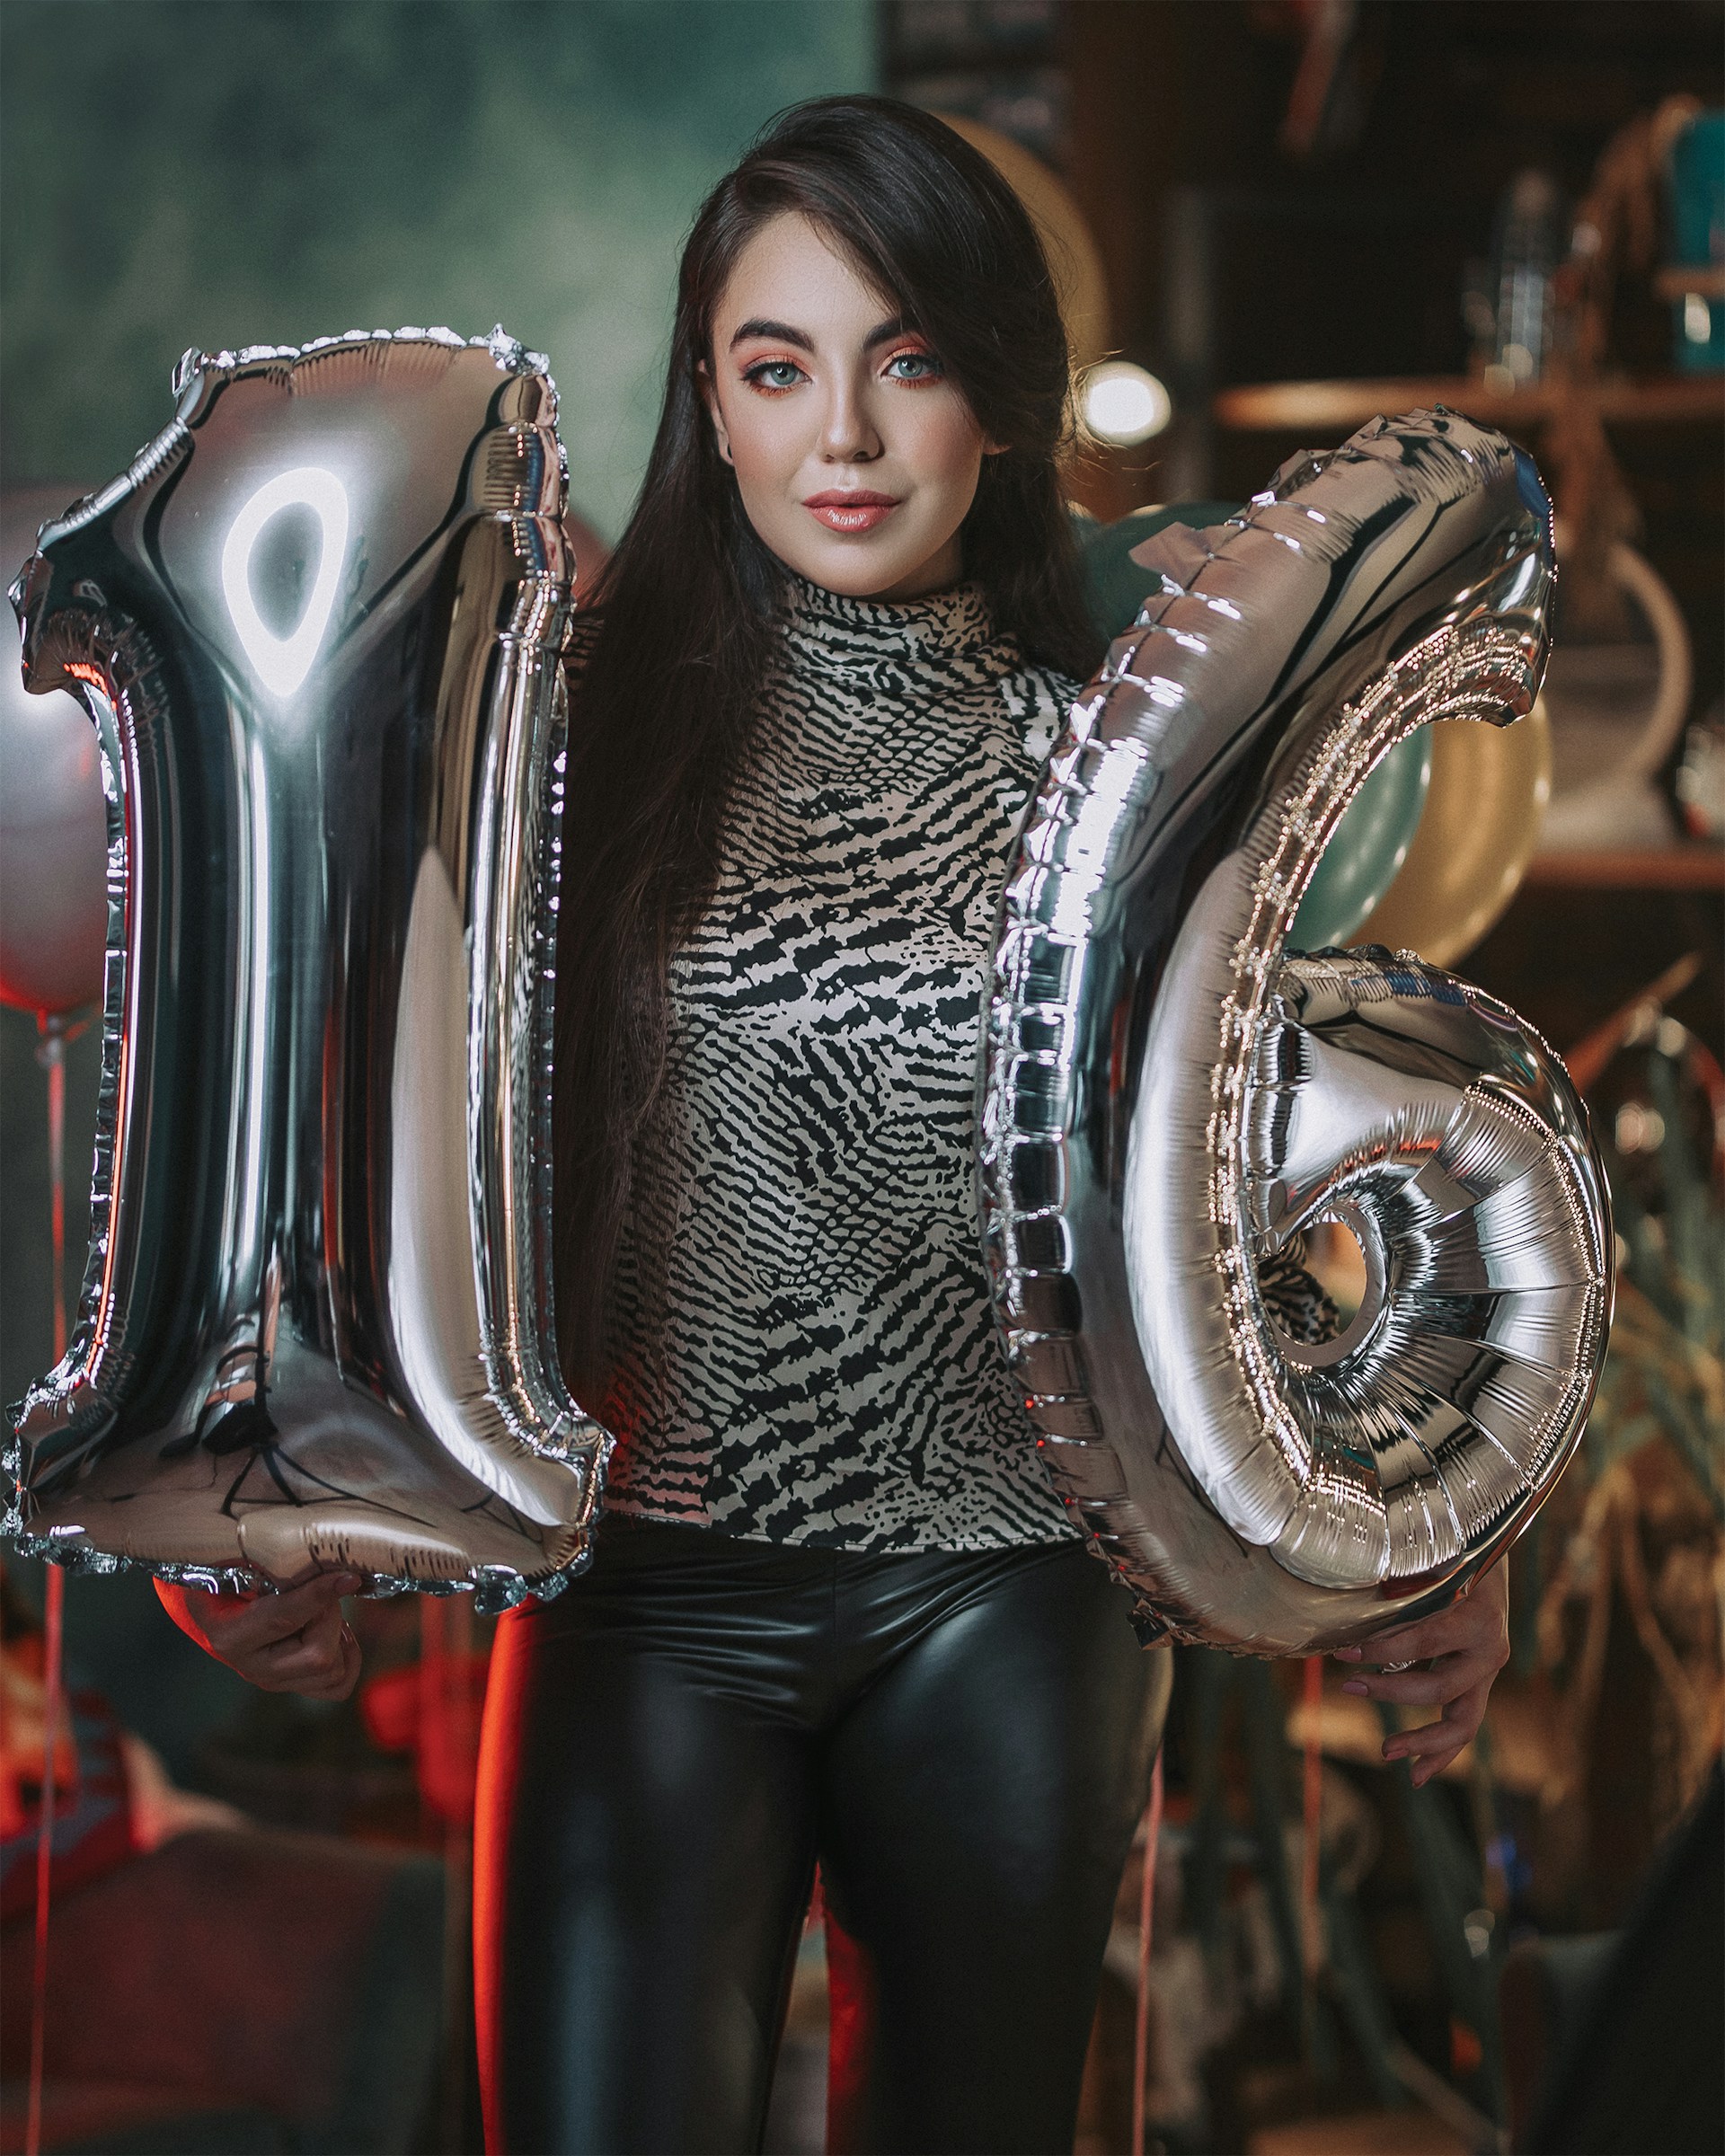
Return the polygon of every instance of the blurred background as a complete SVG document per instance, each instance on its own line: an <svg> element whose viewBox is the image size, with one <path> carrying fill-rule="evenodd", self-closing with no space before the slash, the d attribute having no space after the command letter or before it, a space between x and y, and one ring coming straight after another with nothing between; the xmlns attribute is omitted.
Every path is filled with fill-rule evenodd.
<svg viewBox="0 0 1725 2156"><path fill-rule="evenodd" d="M1124 629L1139 597L1127 556L1152 505L1239 503L1298 447L1332 446L1372 415L1442 401L1503 428L1539 458L1561 517L1562 615L1542 713L1509 736L1440 728L1384 872L1325 932L1412 947L1497 992L1549 1036L1593 1102L1614 1182L1623 1273L1611 1365L1583 1454L1512 1559L1516 1651L1482 1744L1425 1792L1375 1763L1384 1729L1315 1671L1181 1650L1148 1982L1147 2144L1180 2152L1652 2147L1561 2128L1566 2043L1584 2042L1650 1924L1669 1980L1686 1967L1679 1915L1717 1910L1717 1830L1684 1830L1718 1770L1725 1573L1725 1290L1721 1266L1725 763L1725 14L1721 0L9 0L0 14L0 535L10 576L45 517L116 473L167 420L179 353L411 323L509 331L552 359L579 540L593 560L625 520L656 420L677 245L701 193L781 105L831 91L880 88L952 117L994 154L1045 225L1066 299L1085 425L1067 470L1100 620ZM486 1628L459 1602L362 1607L370 1682L341 1709L256 1696L172 1631L140 1578L73 1579L65 1617L74 1709L59 1745L43 2146L68 2150L477 2149L463 1906ZM76 1319L99 1053L83 984L101 948L101 796L88 722L64 699L25 700L0 679L0 1384L12 1401L56 1356L49 1107L60 1099L66 1164L61 1299ZM0 1693L0 2150L22 2146L42 1729L40 1568L6 1559ZM1141 1867L1134 1858L1109 1955L1078 2148L1121 2151L1130 2139ZM821 2146L826 1995L818 1925L800 1966L768 2147ZM1316 1259L1346 1303L1346 1241Z"/></svg>

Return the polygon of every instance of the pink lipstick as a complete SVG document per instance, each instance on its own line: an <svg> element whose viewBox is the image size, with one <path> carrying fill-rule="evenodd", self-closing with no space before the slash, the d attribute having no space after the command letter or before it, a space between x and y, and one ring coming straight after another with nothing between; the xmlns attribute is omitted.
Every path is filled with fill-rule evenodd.
<svg viewBox="0 0 1725 2156"><path fill-rule="evenodd" d="M871 531L885 519L898 504L899 498L865 490L833 490L805 499L804 504L821 522L836 532L854 534Z"/></svg>

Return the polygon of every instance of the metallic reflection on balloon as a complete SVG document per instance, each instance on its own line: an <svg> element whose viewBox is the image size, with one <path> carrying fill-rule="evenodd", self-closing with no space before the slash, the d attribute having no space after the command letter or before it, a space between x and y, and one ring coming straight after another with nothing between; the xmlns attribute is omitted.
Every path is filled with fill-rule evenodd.
<svg viewBox="0 0 1725 2156"><path fill-rule="evenodd" d="M1382 950L1290 959L1286 940L1321 856L1364 780L1396 744L1429 721L1526 720L1545 661L1552 561L1549 506L1530 460L1496 434L1440 411L1372 424L1334 454L1294 458L1242 513L1203 533L1172 526L1147 544L1161 586L1075 707L1027 815L1008 873L984 1058L980 1162L984 1237L1002 1330L1059 1490L1136 1594L1141 1627L1264 1654L1305 1652L1359 1639L1441 1604L1526 1522L1578 1441L1605 1352L1613 1250L1606 1185L1583 1110L1555 1057L1515 1015L1463 984ZM1293 1341L1273 1321L1257 1272L1305 1226L1331 1217L1356 1229L1374 1269L1363 1310L1332 1343Z"/></svg>
<svg viewBox="0 0 1725 2156"><path fill-rule="evenodd" d="M357 1568L380 1586L475 1586L492 1607L555 1589L585 1556L608 1438L567 1399L555 1362L549 1288L551 963L564 713L559 662L572 581L553 390L541 361L500 332L469 344L444 331L402 331L185 360L176 419L119 479L50 526L17 588L32 688L75 687L102 725L116 818L93 1244L79 1330L65 1360L23 1402L9 1452L12 1533L29 1548L98 1568L136 1560L167 1576L283 1579L319 1566Z"/></svg>
<svg viewBox="0 0 1725 2156"><path fill-rule="evenodd" d="M247 659L272 694L280 700L291 697L305 678L330 623L346 553L349 514L347 493L335 475L317 467L305 467L278 475L261 487L234 519L222 551L222 583L229 614ZM320 546L316 571L299 621L287 636L275 635L263 623L252 594L251 578L253 553L267 526L279 515L297 506L314 511L320 523Z"/></svg>

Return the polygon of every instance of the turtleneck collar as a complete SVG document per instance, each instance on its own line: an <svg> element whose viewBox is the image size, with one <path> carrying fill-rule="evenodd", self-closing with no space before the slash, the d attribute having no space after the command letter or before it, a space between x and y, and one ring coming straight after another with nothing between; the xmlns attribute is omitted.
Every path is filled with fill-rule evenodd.
<svg viewBox="0 0 1725 2156"><path fill-rule="evenodd" d="M788 574L782 632L792 667L853 676L886 660L907 667L933 664L1008 673L1020 662L1014 645L997 633L980 586L969 581L910 600L896 602L840 595L792 573Z"/></svg>

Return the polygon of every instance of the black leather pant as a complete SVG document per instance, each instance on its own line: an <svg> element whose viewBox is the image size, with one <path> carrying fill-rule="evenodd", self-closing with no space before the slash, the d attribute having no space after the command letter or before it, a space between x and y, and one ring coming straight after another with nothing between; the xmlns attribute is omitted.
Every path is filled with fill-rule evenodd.
<svg viewBox="0 0 1725 2156"><path fill-rule="evenodd" d="M481 2047L491 2156L757 2149L793 1961L817 1859L828 1909L835 2038L828 2125L835 2151L1069 2152L1104 1942L1167 1701L1169 1656L1141 1651L1104 1568L1072 1542L990 1552L883 1555L765 1546L687 1527L613 1520L602 1531L594 1568L555 1602L506 1619L494 1654L482 1758L475 1895Z"/></svg>

